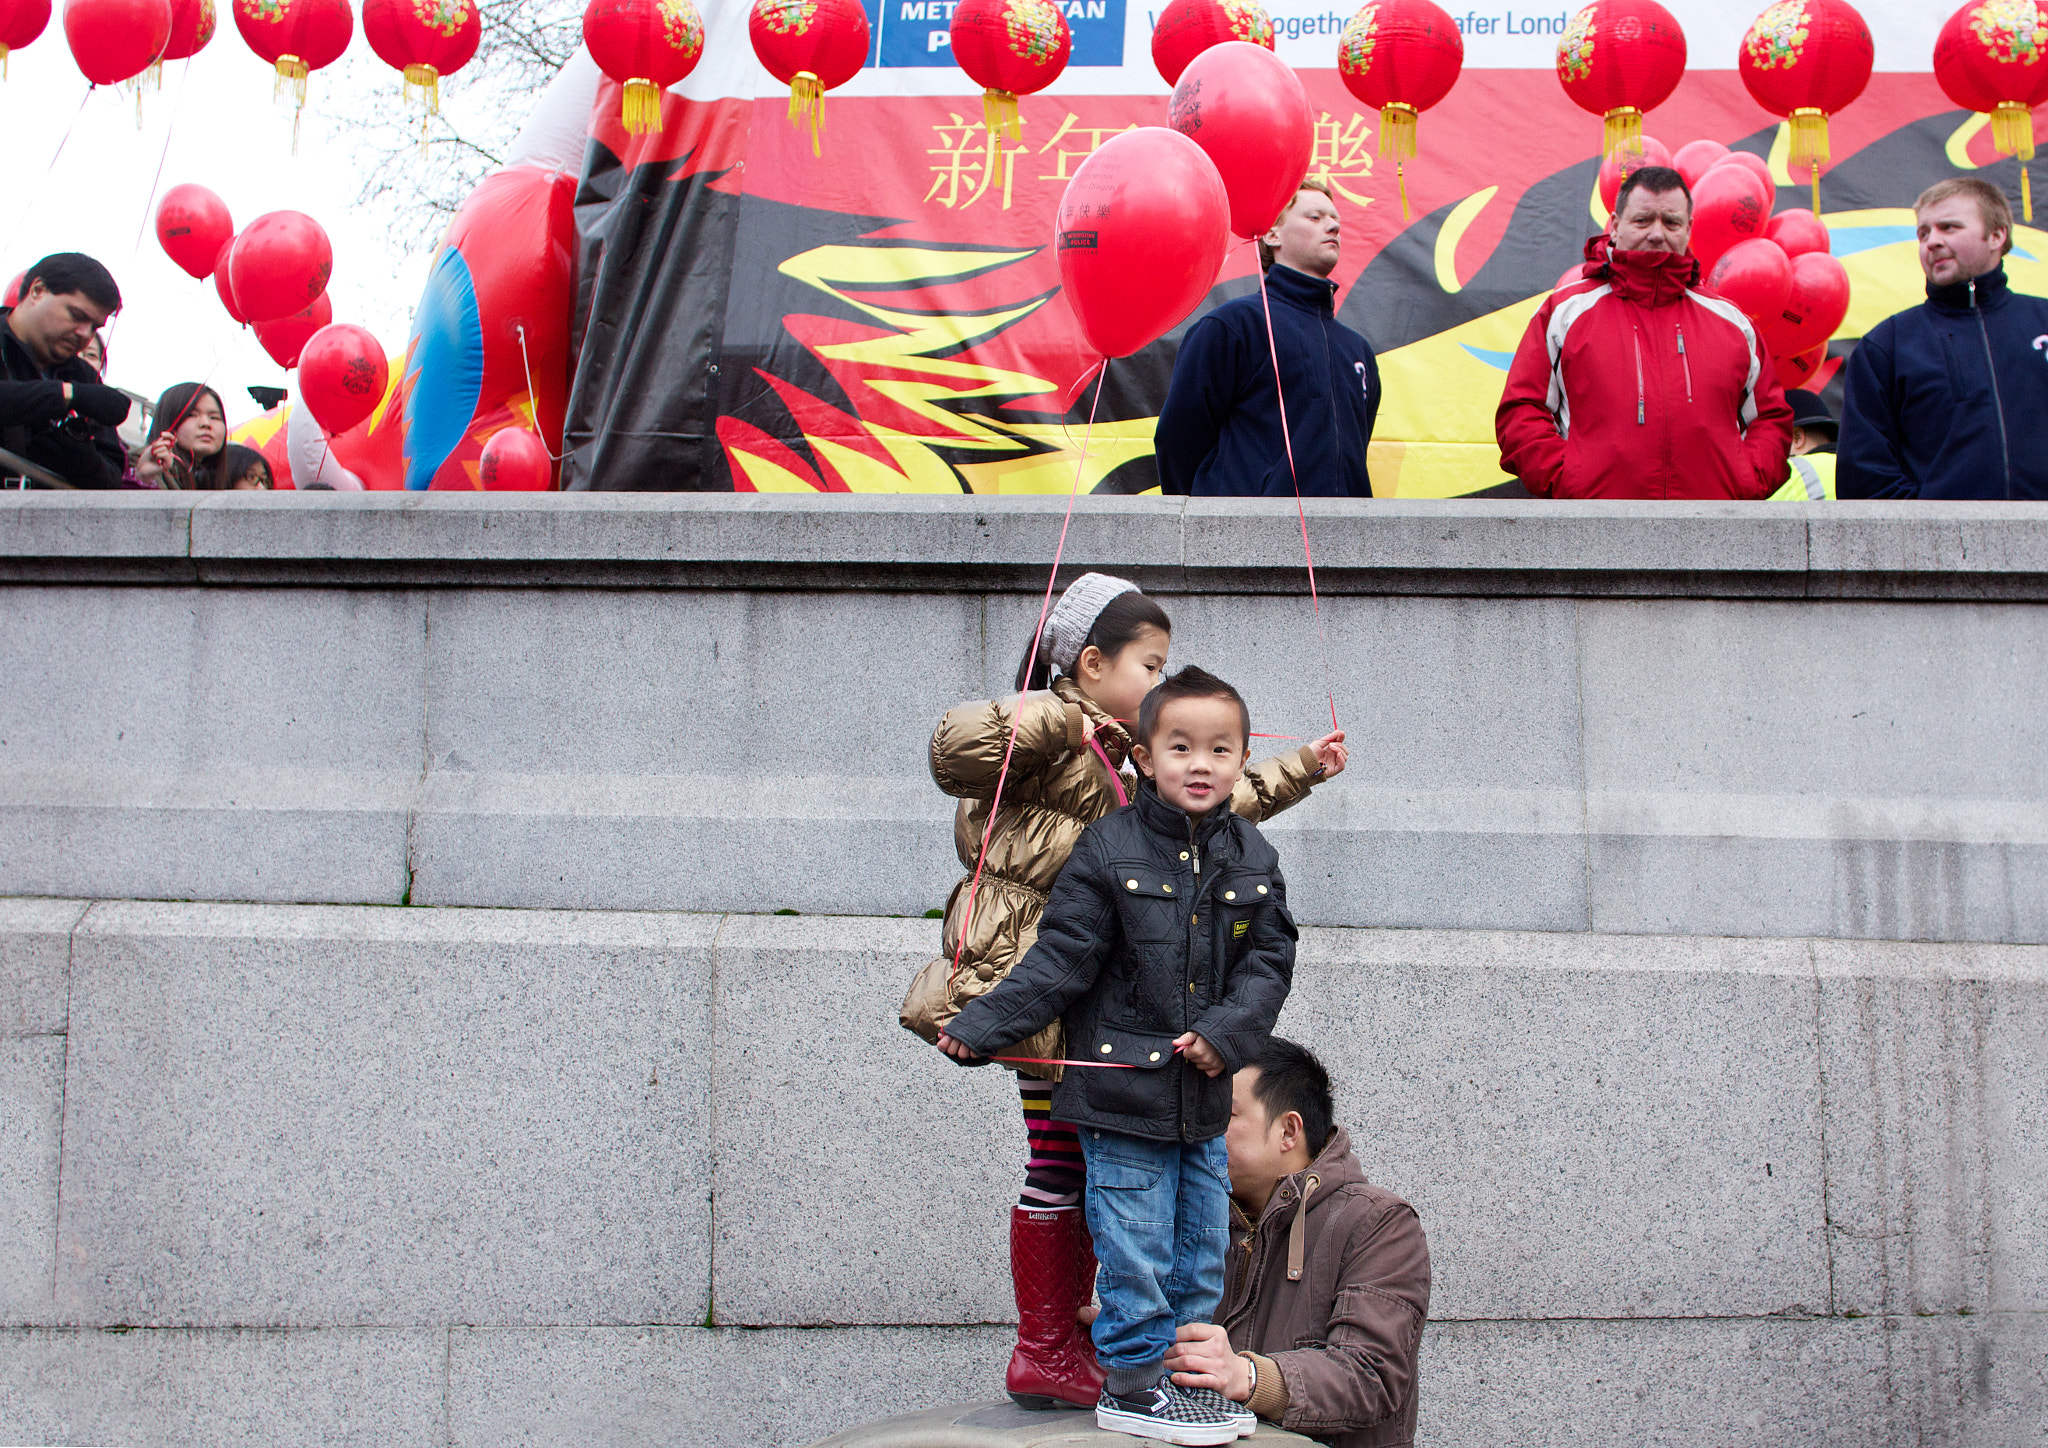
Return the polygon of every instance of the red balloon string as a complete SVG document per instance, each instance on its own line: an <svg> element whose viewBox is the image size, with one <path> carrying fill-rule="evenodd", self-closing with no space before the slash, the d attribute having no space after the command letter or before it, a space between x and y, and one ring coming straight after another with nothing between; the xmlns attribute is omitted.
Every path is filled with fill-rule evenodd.
<svg viewBox="0 0 2048 1448"><path fill-rule="evenodd" d="M1085 1061L1062 1058L1031 1058L1008 1056L995 1056L987 1059L1008 1063L1039 1064L1116 1069L1138 1069L1133 1063Z"/></svg>
<svg viewBox="0 0 2048 1448"><path fill-rule="evenodd" d="M166 136L149 193L146 199L131 255L139 254L142 238L147 231L174 131L177 112L189 80L190 58L188 57L180 74L178 89L166 127Z"/></svg>
<svg viewBox="0 0 2048 1448"><path fill-rule="evenodd" d="M1026 690L1020 690L982 837L949 980L949 989L955 984L974 915L978 890L1024 710ZM1103 358L1054 557L1025 670L1026 685L1035 668L1045 623L1052 605L1054 591L1081 479L1084 473L1093 426L1107 374L1107 357Z"/></svg>
<svg viewBox="0 0 2048 1448"><path fill-rule="evenodd" d="M1333 677L1330 668L1326 635L1320 615L1319 596L1303 506L1287 417L1265 273L1261 273L1259 284L1274 375L1285 449L1295 494L1308 578L1333 732L1339 729L1334 701Z"/></svg>

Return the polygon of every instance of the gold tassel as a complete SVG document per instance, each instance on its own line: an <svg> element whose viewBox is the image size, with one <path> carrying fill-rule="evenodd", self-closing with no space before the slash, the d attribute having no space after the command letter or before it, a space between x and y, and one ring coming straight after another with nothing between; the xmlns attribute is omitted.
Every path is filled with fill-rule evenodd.
<svg viewBox="0 0 2048 1448"><path fill-rule="evenodd" d="M2031 224L2032 218L2032 207L2031 202L2030 179L2027 165L2023 162L2021 166L2023 206L2023 219Z"/></svg>
<svg viewBox="0 0 2048 1448"><path fill-rule="evenodd" d="M1625 106L1607 112L1604 117L1603 155L1612 155L1618 147L1626 145L1637 152L1641 152L1643 114L1637 107Z"/></svg>
<svg viewBox="0 0 2048 1448"><path fill-rule="evenodd" d="M286 85L290 85L295 106L302 109L307 102L309 69L304 60L292 55L283 55L276 61L273 91L273 101L280 101L284 98Z"/></svg>
<svg viewBox="0 0 2048 1448"><path fill-rule="evenodd" d="M1787 169L1794 177L1801 162L1805 162L1809 170L1814 214L1820 215L1819 179L1823 169L1830 163L1831 157L1827 116L1818 109L1801 107L1793 110L1789 117L1789 140Z"/></svg>
<svg viewBox="0 0 2048 1448"><path fill-rule="evenodd" d="M1015 93L994 89L986 89L983 96L984 121L990 136L995 137L1007 134L1011 140L1022 142L1018 97Z"/></svg>
<svg viewBox="0 0 2048 1448"><path fill-rule="evenodd" d="M9 48L5 43L0 43L0 81L4 81L7 76L7 65Z"/></svg>
<svg viewBox="0 0 2048 1448"><path fill-rule="evenodd" d="M1417 130L1418 112L1412 107L1399 102L1382 107L1378 152L1381 157L1392 156L1396 161L1397 185L1404 222L1410 218L1410 208L1405 189L1404 161L1417 155Z"/></svg>
<svg viewBox="0 0 2048 1448"><path fill-rule="evenodd" d="M1991 116L1995 148L2000 154L2017 156L2021 162L2023 219L2032 222L2030 179L2026 163L2033 159L2035 152L2031 110L2025 103L2001 102Z"/></svg>
<svg viewBox="0 0 2048 1448"><path fill-rule="evenodd" d="M624 90L622 113L623 128L630 135L641 135L659 130L661 122L661 89L648 79L635 78L627 80Z"/></svg>
<svg viewBox="0 0 2048 1448"><path fill-rule="evenodd" d="M403 71L404 93L408 105L416 98L422 100L427 116L438 116L438 72L433 65L416 63L406 66Z"/></svg>
<svg viewBox="0 0 2048 1448"><path fill-rule="evenodd" d="M793 125L809 122L814 156L821 155L819 136L823 122L824 89L816 74L801 70L791 79L788 117Z"/></svg>

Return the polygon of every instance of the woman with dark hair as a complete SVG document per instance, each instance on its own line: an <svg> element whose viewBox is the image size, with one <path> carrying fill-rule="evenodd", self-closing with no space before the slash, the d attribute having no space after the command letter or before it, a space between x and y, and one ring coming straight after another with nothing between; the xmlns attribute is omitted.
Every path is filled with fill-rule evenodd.
<svg viewBox="0 0 2048 1448"><path fill-rule="evenodd" d="M157 400L149 425L151 440L134 466L136 477L146 487L182 490L198 489L223 490L233 486L228 472L226 412L218 393L201 383L188 383L173 385Z"/></svg>
<svg viewBox="0 0 2048 1448"><path fill-rule="evenodd" d="M260 451L235 443L229 443L225 449L228 487L239 490L270 490L275 486L269 464Z"/></svg>

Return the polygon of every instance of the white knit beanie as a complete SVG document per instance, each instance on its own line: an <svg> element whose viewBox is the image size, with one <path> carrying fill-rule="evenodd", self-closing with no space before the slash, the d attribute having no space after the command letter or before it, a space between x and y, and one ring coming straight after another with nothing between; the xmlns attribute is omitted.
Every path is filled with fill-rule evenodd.
<svg viewBox="0 0 2048 1448"><path fill-rule="evenodd" d="M1062 594L1051 611L1041 637L1041 647L1058 673L1071 673L1100 614L1109 603L1124 593L1141 591L1130 581L1090 571L1074 581Z"/></svg>

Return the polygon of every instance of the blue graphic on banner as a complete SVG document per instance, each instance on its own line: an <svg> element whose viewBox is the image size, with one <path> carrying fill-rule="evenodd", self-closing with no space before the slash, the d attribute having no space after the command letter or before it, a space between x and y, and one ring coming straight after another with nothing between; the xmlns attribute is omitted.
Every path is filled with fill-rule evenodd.
<svg viewBox="0 0 2048 1448"><path fill-rule="evenodd" d="M950 48L950 26L955 0L864 0L874 40L868 64L888 68L953 66ZM1117 67L1123 64L1125 0L1054 0L1062 5L1073 39L1069 66Z"/></svg>

